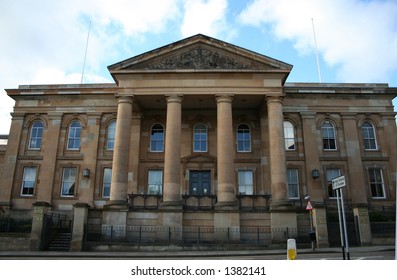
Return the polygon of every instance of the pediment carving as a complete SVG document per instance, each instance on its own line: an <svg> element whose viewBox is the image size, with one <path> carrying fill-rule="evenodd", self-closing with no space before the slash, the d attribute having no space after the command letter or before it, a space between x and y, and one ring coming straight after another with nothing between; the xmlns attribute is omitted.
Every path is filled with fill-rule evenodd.
<svg viewBox="0 0 397 280"><path fill-rule="evenodd" d="M221 69L228 69L232 70L241 69L249 69L250 65L248 64L228 56L220 52L200 47L197 47L181 53L179 55L161 60L155 63L149 65L145 68L149 70L163 70L186 69L196 69L200 70Z"/></svg>

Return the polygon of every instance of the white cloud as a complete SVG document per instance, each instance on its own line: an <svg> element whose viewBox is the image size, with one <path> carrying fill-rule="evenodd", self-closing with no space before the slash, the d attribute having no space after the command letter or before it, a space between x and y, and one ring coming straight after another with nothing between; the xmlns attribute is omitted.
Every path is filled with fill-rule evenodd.
<svg viewBox="0 0 397 280"><path fill-rule="evenodd" d="M182 37L186 37L200 33L210 36L217 37L223 32L227 30L226 16L226 12L228 4L226 0L186 0L184 6L185 11L181 28Z"/></svg>
<svg viewBox="0 0 397 280"><path fill-rule="evenodd" d="M86 62L84 82L111 82L106 66L115 62L120 58L120 53L126 49L132 38L142 38L143 34L147 35L164 31L168 23L180 18L179 10L180 0L130 0L89 0L85 1L73 0L39 0L35 1L25 0L1 0L0 7L2 14L0 21L0 37L4 39L0 45L0 85L1 89L8 88L16 88L19 84L51 83L80 83L89 23L89 19L93 20L92 25ZM0 134L8 133L10 121L9 113L12 109L13 100L6 96L6 92L0 91Z"/></svg>
<svg viewBox="0 0 397 280"><path fill-rule="evenodd" d="M339 81L348 82L383 82L388 80L393 72L397 70L397 11L397 3L393 1L380 1L336 0L332 1L322 0L302 0L298 1L280 0L255 0L240 13L239 20L244 24L259 27L267 26L269 32L273 32L278 38L293 41L296 49L303 55L314 50L313 32L311 19L314 18L315 27L318 49L324 61L329 65L337 68Z"/></svg>

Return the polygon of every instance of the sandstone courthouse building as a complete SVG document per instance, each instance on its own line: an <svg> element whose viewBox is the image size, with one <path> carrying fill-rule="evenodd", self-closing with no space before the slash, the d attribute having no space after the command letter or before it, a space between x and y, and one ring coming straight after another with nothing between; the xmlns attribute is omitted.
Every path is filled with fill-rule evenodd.
<svg viewBox="0 0 397 280"><path fill-rule="evenodd" d="M344 175L347 181L344 197L355 241L359 244L372 244L375 238L371 226L371 213L394 214L397 152L395 114L392 103L397 91L385 84L286 83L292 65L204 35L196 35L125 60L108 67L115 83L101 84L28 85L6 90L15 103L7 146L1 155L0 205L3 215L31 217L33 221L30 242L31 250L39 249L46 213L61 213L71 220L72 250L81 250L94 231L98 243L110 237L130 243L168 241L177 244L196 241L212 243L239 242L272 244L285 241L286 237L306 238L310 220L305 198L309 196L313 206L312 220L318 246L329 246L338 234L336 197L330 183L332 179Z"/></svg>

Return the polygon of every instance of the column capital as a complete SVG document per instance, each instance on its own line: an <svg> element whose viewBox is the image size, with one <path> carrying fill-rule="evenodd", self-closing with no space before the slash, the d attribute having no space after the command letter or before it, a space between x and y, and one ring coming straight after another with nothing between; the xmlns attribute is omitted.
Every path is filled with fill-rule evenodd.
<svg viewBox="0 0 397 280"><path fill-rule="evenodd" d="M233 101L234 95L233 93L227 93L223 94L217 94L215 95L215 99L217 103L224 102L231 103Z"/></svg>
<svg viewBox="0 0 397 280"><path fill-rule="evenodd" d="M272 94L266 94L265 98L267 103L271 103L275 102L282 103L283 99L284 99L284 95L282 95L278 94L280 93L274 94L270 93Z"/></svg>
<svg viewBox="0 0 397 280"><path fill-rule="evenodd" d="M131 103L131 105L134 101L134 96L132 95L127 96L123 95L116 95L116 100L117 98L118 103Z"/></svg>
<svg viewBox="0 0 397 280"><path fill-rule="evenodd" d="M171 103L174 102L178 103L182 103L183 99L183 95L181 94L168 94L170 95L165 95L167 103Z"/></svg>

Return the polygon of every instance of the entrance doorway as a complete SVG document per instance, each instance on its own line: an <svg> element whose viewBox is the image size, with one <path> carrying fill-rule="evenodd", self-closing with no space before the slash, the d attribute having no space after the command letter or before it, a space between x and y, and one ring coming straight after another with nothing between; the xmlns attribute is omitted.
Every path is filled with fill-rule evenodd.
<svg viewBox="0 0 397 280"><path fill-rule="evenodd" d="M211 172L209 171L190 171L189 174L190 174L189 179L190 184L189 187L189 194L194 195L210 195L211 193L210 186L211 188Z"/></svg>

